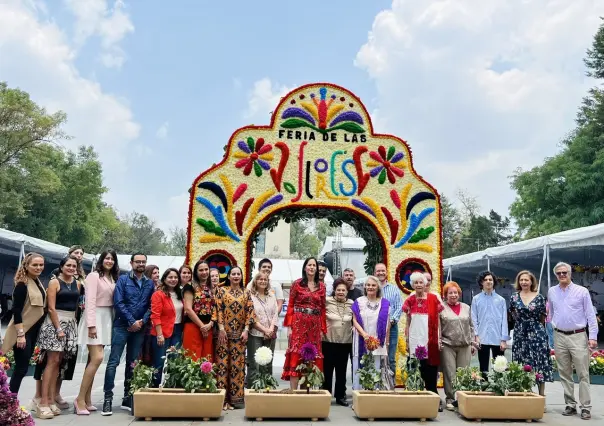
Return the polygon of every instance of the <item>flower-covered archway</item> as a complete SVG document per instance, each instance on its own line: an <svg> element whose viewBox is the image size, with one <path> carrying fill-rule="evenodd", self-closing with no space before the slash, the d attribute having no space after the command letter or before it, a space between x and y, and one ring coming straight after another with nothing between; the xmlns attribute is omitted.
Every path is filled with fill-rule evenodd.
<svg viewBox="0 0 604 426"><path fill-rule="evenodd" d="M283 97L272 115L271 125L265 126L248 126L235 131L227 145L222 161L199 175L190 192L188 231L187 260L192 263L201 258L207 259L225 275L231 266L237 264L249 279L253 240L257 231L268 222L292 215L291 211L305 210L304 217L312 217L312 209L330 209L334 222L363 219L378 235L379 241L367 233L363 237L368 240L369 266L380 260L387 265L390 282L396 282L404 293L410 293L408 278L411 272L421 270L430 271L436 284L441 280L441 229L440 206L437 191L414 171L410 149L406 142L394 136L374 133L370 117L360 99L347 90L332 84L320 83L301 86Z"/></svg>

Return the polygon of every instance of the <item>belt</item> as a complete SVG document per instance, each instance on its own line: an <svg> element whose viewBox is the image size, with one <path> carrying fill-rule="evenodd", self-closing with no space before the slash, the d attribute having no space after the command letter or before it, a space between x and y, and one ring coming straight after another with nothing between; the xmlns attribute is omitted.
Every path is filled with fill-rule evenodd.
<svg viewBox="0 0 604 426"><path fill-rule="evenodd" d="M295 309L294 307L294 312L310 314L311 315L320 315L320 310L316 309L306 308L302 308L296 307Z"/></svg>
<svg viewBox="0 0 604 426"><path fill-rule="evenodd" d="M568 331L557 329L559 328L554 328L554 330L562 334L567 335L572 335L581 333L586 332L586 328L584 326L584 328Z"/></svg>

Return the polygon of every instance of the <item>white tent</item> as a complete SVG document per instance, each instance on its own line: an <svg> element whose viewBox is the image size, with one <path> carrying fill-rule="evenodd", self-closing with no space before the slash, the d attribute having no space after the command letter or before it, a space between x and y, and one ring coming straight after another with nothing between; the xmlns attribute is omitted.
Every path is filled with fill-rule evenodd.
<svg viewBox="0 0 604 426"><path fill-rule="evenodd" d="M515 277L516 273L524 269L528 269L534 272L539 278L542 291L546 292L552 284L552 268L557 262L562 261L570 264L597 265L604 265L604 223L591 226L570 230L527 240L503 246L490 248L480 251L443 260L443 267L448 280L455 280L462 285L474 282L477 274L483 270L490 270L499 276Z"/></svg>

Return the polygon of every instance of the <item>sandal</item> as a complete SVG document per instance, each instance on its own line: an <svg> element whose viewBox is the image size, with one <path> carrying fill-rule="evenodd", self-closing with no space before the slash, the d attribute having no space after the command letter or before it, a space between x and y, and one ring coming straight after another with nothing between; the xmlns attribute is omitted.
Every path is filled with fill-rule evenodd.
<svg viewBox="0 0 604 426"><path fill-rule="evenodd" d="M61 414L61 409L55 404L51 404L49 407L54 416L57 416Z"/></svg>
<svg viewBox="0 0 604 426"><path fill-rule="evenodd" d="M62 396L58 395L55 399L56 406L62 410L70 408L69 407L69 403L62 398Z"/></svg>
<svg viewBox="0 0 604 426"><path fill-rule="evenodd" d="M36 411L36 416L40 419L53 419L54 415L49 406L39 406L38 404Z"/></svg>

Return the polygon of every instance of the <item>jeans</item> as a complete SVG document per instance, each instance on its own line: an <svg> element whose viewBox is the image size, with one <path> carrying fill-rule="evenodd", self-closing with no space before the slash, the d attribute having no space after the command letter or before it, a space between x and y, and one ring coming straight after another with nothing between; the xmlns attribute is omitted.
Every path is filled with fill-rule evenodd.
<svg viewBox="0 0 604 426"><path fill-rule="evenodd" d="M553 326L551 322L546 322L545 324L548 337L548 341L550 349L550 350L554 349L554 333Z"/></svg>
<svg viewBox="0 0 604 426"><path fill-rule="evenodd" d="M22 349L17 348L16 343L13 348L14 362L13 372L11 377L9 386L12 393L18 393L23 379L27 374L30 360L32 356L38 336L41 323L38 323L31 327L25 334L26 346Z"/></svg>
<svg viewBox="0 0 604 426"><path fill-rule="evenodd" d="M113 399L113 390L115 383L115 378L116 370L124 350L126 348L126 358L124 388L124 398L129 397L130 383L133 372L132 364L140 357L145 333L144 328L137 332L129 332L126 327L116 327L114 326L112 330L111 350L108 362L106 368L104 384L104 394L106 399Z"/></svg>
<svg viewBox="0 0 604 426"><path fill-rule="evenodd" d="M390 331L388 352L388 356L389 366L391 371L396 374L396 356L398 341L398 324L393 324L395 325L391 325Z"/></svg>
<svg viewBox="0 0 604 426"><path fill-rule="evenodd" d="M170 337L166 337L162 346L158 345L156 336L150 336L151 340L151 348L153 364L153 368L157 370L154 375L153 382L154 387L159 387L161 381L164 363L164 358L166 354L166 350L172 346L181 347L183 326L182 324L175 324L173 332Z"/></svg>

